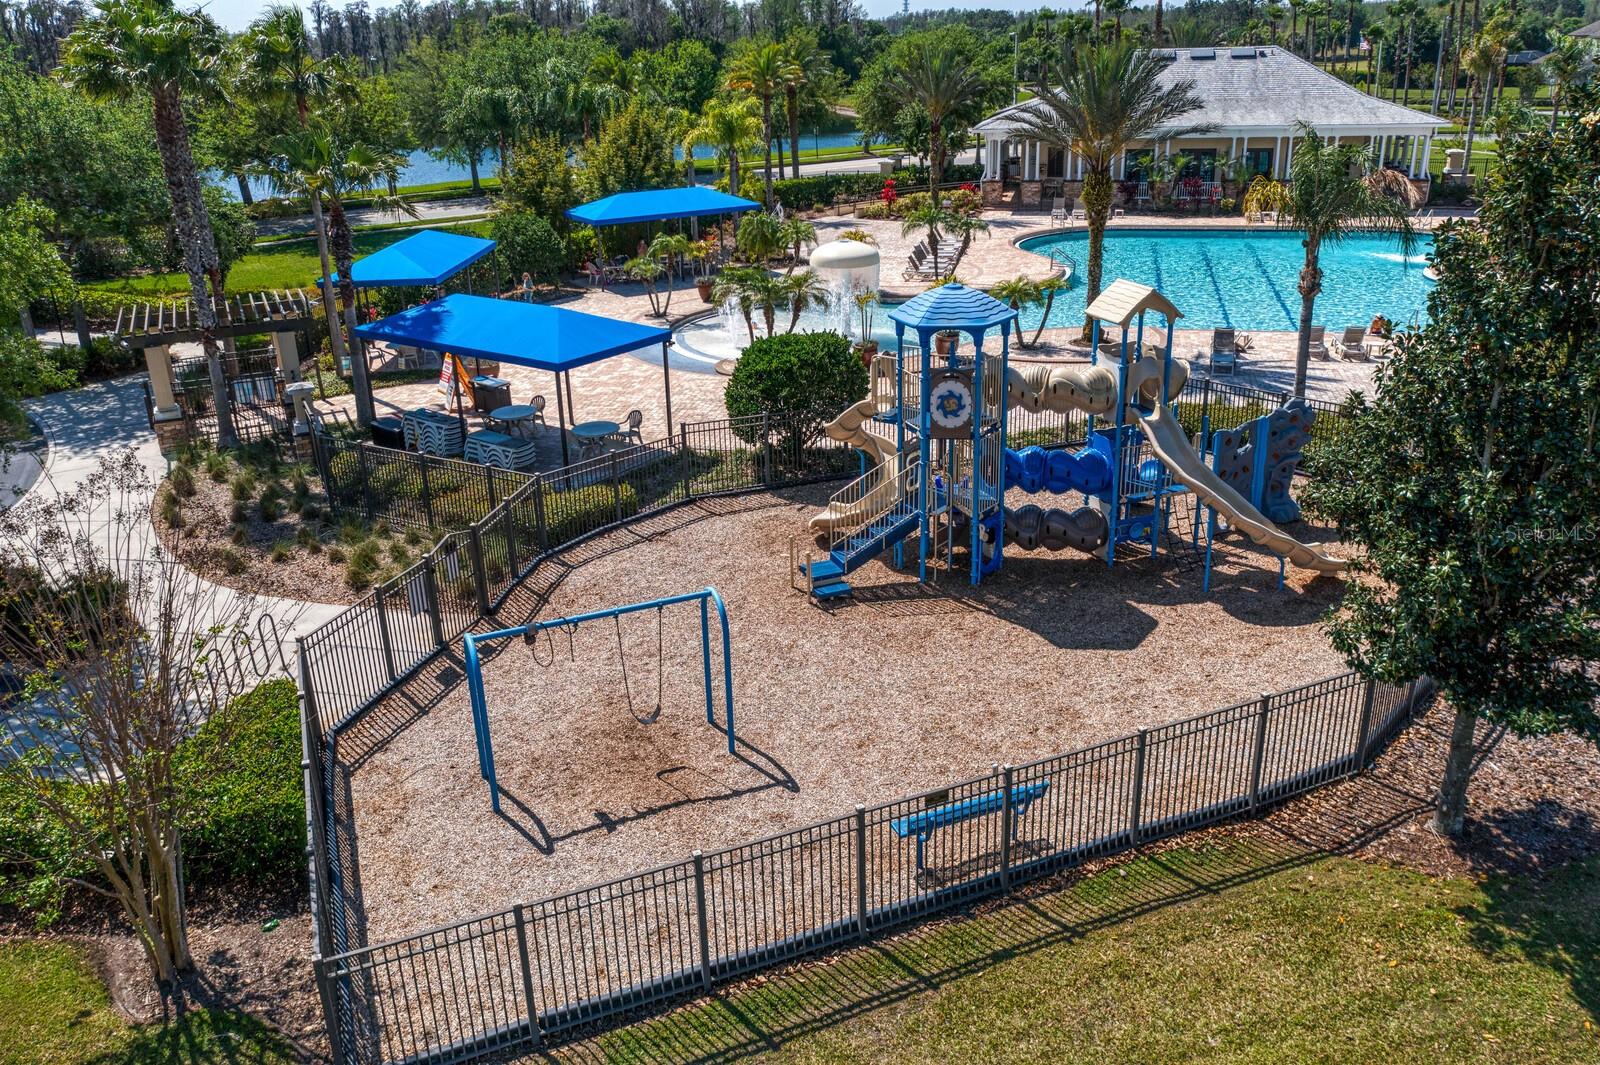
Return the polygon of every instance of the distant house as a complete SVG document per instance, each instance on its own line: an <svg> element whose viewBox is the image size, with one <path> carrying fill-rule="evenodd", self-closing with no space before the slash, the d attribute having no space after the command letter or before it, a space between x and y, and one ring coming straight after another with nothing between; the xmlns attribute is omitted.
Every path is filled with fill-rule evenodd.
<svg viewBox="0 0 1600 1065"><path fill-rule="evenodd" d="M1571 32L1569 36L1584 38L1595 40L1600 40L1600 20L1597 21Z"/></svg>
<svg viewBox="0 0 1600 1065"><path fill-rule="evenodd" d="M1533 65L1549 53L1543 51L1530 49L1514 52L1507 55L1505 62L1508 68L1524 67Z"/></svg>
<svg viewBox="0 0 1600 1065"><path fill-rule="evenodd" d="M1258 173L1286 179L1302 122L1311 125L1322 137L1372 146L1386 165L1420 182L1427 180L1432 139L1447 121L1367 94L1278 47L1160 49L1156 54L1168 61L1163 84L1190 79L1204 106L1175 125L1214 125L1215 133L1136 144L1114 166L1113 179L1138 180L1142 170L1140 160L1150 155L1169 156L1180 153L1188 160L1183 175L1210 181L1248 182ZM1042 196L1077 193L1084 166L1071 152L1051 148L1018 136L1018 119L1038 103L1026 100L995 113L973 127L983 142L984 190L986 202L999 202L1007 185L1018 187L1022 206L1038 206Z"/></svg>

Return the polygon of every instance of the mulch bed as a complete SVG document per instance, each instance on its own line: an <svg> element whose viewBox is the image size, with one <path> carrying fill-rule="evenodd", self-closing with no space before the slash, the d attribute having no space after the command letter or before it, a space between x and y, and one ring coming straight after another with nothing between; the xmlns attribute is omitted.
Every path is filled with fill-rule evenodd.
<svg viewBox="0 0 1600 1065"><path fill-rule="evenodd" d="M370 942L591 884L776 832L987 772L995 761L1024 763L1343 671L1317 625L1344 585L1292 571L1282 591L1268 555L1222 547L1210 597L1201 594L1199 568L1184 557L1130 560L1114 569L1076 552L1011 554L1002 573L974 590L957 574L926 590L878 562L857 573L855 602L827 611L812 606L786 580L790 543L829 492L825 486L773 498L769 507L582 548L536 610L546 618L714 585L729 602L740 757L730 759L703 718L696 611L686 607L663 617L664 676L661 720L641 726L628 706L611 622L539 644L540 666L521 643L509 645L484 667L505 813L493 816L478 768L464 684L446 684L399 730L359 753L342 746L341 756L356 762L351 782L366 936ZM655 616L651 611L621 620L635 713L655 705Z"/></svg>

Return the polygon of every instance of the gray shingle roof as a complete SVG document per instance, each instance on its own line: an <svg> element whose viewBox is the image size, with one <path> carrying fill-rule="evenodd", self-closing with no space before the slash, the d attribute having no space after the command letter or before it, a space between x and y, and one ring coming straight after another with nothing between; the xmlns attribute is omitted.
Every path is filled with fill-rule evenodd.
<svg viewBox="0 0 1600 1065"><path fill-rule="evenodd" d="M1569 36L1591 39L1600 39L1600 20L1573 31Z"/></svg>
<svg viewBox="0 0 1600 1065"><path fill-rule="evenodd" d="M1162 77L1165 85L1185 78L1193 80L1195 93L1204 103L1201 110L1184 116L1182 125L1201 123L1216 126L1224 136L1230 129L1288 127L1304 121L1321 131L1335 132L1343 128L1403 127L1409 130L1446 125L1443 119L1370 96L1283 49L1275 47L1217 48L1165 49L1173 57ZM1008 116L1030 105L1026 102L1000 111L978 125L978 129L1006 129Z"/></svg>

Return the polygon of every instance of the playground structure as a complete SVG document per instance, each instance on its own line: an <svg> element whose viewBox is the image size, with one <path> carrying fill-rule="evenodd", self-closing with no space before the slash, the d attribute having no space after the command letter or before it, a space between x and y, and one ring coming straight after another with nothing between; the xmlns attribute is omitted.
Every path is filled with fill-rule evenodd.
<svg viewBox="0 0 1600 1065"><path fill-rule="evenodd" d="M901 567L915 544L918 581L927 581L930 560L954 566L955 548L966 546L971 584L1001 569L1007 541L1027 550L1072 548L1103 558L1109 567L1132 550L1156 556L1171 533L1173 497L1191 495L1205 510L1205 588L1209 590L1214 541L1222 532L1237 531L1279 557L1281 584L1285 562L1320 573L1341 572L1348 563L1285 533L1277 524L1300 516L1288 491L1316 412L1298 400L1238 427L1211 432L1206 417L1192 442L1180 426L1176 402L1188 381L1187 365L1172 358L1172 337L1181 312L1154 288L1117 279L1090 305L1091 359L1089 366L1009 365L1009 330L1017 312L986 294L951 283L923 293L891 311L898 349L873 360L871 393L824 428L829 436L860 449L869 467L810 520L811 532L828 537L828 555L820 560L791 545L791 580L818 602L851 594L850 573L886 552ZM1077 451L1007 446L1008 411L1013 407L1088 415L1087 443ZM1030 494L1081 495L1081 506L1005 506L1006 491L1015 488ZM999 352L984 350L985 337L999 331ZM1161 318L1160 328L1145 323L1151 313ZM1198 547L1200 520L1191 533Z"/></svg>
<svg viewBox="0 0 1600 1065"><path fill-rule="evenodd" d="M623 689L629 711L642 726L654 723L662 713L664 650L662 642L662 612L669 607L689 603L699 603L702 674L706 722L715 725L710 610L713 605L718 615L722 655L722 682L725 711L724 730L728 754L734 754L736 741L729 626L725 604L716 589L708 586L697 591L659 598L477 634L464 634L464 658L480 773L488 786L492 811L500 813L500 791L497 780L492 733L484 687L480 647L504 640L523 637L535 662L542 666L553 665L557 653L553 634L558 630L567 635L570 658L572 634L583 624L612 619L616 628L618 653L621 663ZM656 683L654 704L642 716L636 707L620 627L620 616L656 609ZM545 634L547 661L540 660L537 637Z"/></svg>

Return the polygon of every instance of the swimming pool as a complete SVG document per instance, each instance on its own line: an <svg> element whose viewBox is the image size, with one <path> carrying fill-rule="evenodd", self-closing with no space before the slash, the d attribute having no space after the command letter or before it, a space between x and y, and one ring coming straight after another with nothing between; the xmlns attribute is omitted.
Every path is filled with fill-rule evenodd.
<svg viewBox="0 0 1600 1065"><path fill-rule="evenodd" d="M1230 327L1262 331L1297 331L1301 299L1296 286L1304 258L1301 233L1295 231L1218 229L1110 229L1105 236L1104 282L1123 277L1156 287L1184 313L1181 328ZM1379 313L1400 325L1425 317L1427 296L1434 284L1423 275L1433 238L1424 236L1408 258L1392 236L1356 235L1322 249L1323 288L1316 301L1315 322L1334 334L1346 325L1367 324ZM1088 233L1082 231L1025 239L1020 247L1048 257L1071 257L1077 277L1071 289L1058 294L1048 324L1055 328L1082 324L1086 290L1082 279L1088 256ZM1038 326L1043 306L1024 307L1021 316L1025 329Z"/></svg>

